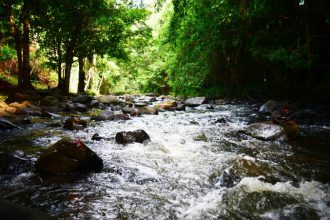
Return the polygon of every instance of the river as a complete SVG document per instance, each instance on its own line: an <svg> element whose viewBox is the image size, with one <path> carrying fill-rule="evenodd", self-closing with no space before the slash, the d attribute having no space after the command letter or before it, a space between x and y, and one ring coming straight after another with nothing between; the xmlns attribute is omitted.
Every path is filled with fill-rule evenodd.
<svg viewBox="0 0 330 220"><path fill-rule="evenodd" d="M81 139L104 160L104 168L102 172L80 176L43 180L33 173L33 167L15 175L0 175L0 197L6 199L40 209L59 219L330 219L330 126L326 123L315 123L311 125L301 125L302 138L298 141L285 143L258 140L237 132L250 123L259 120L259 116L255 113L259 105L243 103L233 103L224 105L215 105L212 110L205 105L182 112L162 112L158 115L145 115L126 121L91 122L87 129L80 131L69 131L58 128L47 127L48 120L36 120L33 126L22 130L2 133L0 147L4 151L11 151L20 156L34 162L43 149L65 136ZM142 144L138 143L126 145L116 144L114 137L116 132L143 129L149 134L151 141ZM95 132L108 139L100 141L90 141ZM218 118L224 118L227 123L216 123Z"/></svg>

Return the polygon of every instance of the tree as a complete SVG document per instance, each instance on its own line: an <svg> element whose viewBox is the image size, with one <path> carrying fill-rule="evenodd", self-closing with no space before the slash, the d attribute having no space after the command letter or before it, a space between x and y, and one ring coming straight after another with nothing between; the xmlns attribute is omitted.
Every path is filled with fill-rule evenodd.
<svg viewBox="0 0 330 220"><path fill-rule="evenodd" d="M18 76L18 88L23 90L28 89L33 89L30 78L30 65L29 67L30 55L29 49L30 43L30 1L28 0L19 1L19 0L6 0L1 3L2 11L7 11L7 18L9 21L11 32L13 38L15 43L15 47L17 58L19 75Z"/></svg>

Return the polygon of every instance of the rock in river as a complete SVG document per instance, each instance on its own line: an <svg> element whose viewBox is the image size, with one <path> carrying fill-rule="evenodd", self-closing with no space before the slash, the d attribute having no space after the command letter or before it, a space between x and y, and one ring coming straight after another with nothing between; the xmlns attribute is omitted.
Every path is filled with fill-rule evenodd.
<svg viewBox="0 0 330 220"><path fill-rule="evenodd" d="M126 144L135 142L142 143L147 140L151 140L150 139L149 135L143 130L141 129L133 131L124 131L117 133L115 138L116 142L122 144Z"/></svg>
<svg viewBox="0 0 330 220"><path fill-rule="evenodd" d="M206 103L206 97L193 97L195 98L190 98L185 101L185 104L190 107L196 107L198 106Z"/></svg>
<svg viewBox="0 0 330 220"><path fill-rule="evenodd" d="M247 127L242 132L253 137L261 140L272 141L277 140L282 141L286 140L286 137L285 132L282 126L274 124L271 122L263 122L259 123L255 123L251 124Z"/></svg>
<svg viewBox="0 0 330 220"><path fill-rule="evenodd" d="M259 112L262 113L270 113L270 114L274 111L275 111L278 106L277 102L272 100L270 100L268 101L260 107Z"/></svg>
<svg viewBox="0 0 330 220"><path fill-rule="evenodd" d="M98 97L97 96L97 100L101 103L106 104L110 104L117 105L122 104L125 102L112 95L103 95Z"/></svg>
<svg viewBox="0 0 330 220"><path fill-rule="evenodd" d="M35 166L38 173L46 175L57 175L69 173L79 173L98 172L102 171L103 167L103 162L101 158L94 152L89 148L80 140L72 140L68 138L64 138L53 145L49 147L46 151L41 154L37 161Z"/></svg>
<svg viewBox="0 0 330 220"><path fill-rule="evenodd" d="M65 121L63 128L70 130L81 130L87 127L87 122L84 120L79 119L75 117L71 117Z"/></svg>

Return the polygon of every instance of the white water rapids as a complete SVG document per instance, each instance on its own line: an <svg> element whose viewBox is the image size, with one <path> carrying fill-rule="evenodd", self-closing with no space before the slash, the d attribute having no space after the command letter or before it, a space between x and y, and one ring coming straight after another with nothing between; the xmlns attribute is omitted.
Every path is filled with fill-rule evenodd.
<svg viewBox="0 0 330 220"><path fill-rule="evenodd" d="M34 175L22 174L6 183L8 189L27 192L31 203L61 219L230 219L330 219L330 185L308 177L305 173L310 171L303 161L290 161L289 158L295 158L295 150L290 144L261 141L237 133L246 126L250 119L256 117L247 105L221 105L212 110L208 110L202 107L184 112L163 112L158 115L146 115L126 121L95 123L85 130L77 132L64 132L55 129L47 131L45 136L39 137L33 141L38 145L47 146L68 135L82 140L104 160L104 172L92 174L75 182L60 184L47 182L40 184L32 181ZM118 131L130 131L142 128L149 134L151 141L141 144L137 143L125 145L116 144L113 138ZM237 169L241 175L239 181L233 188L220 185L222 173ZM109 139L98 142L89 140L95 132ZM219 118L225 118L228 123L213 123ZM10 197L8 191L3 191L2 195ZM268 178L275 181L264 181ZM30 186L24 186L27 182Z"/></svg>

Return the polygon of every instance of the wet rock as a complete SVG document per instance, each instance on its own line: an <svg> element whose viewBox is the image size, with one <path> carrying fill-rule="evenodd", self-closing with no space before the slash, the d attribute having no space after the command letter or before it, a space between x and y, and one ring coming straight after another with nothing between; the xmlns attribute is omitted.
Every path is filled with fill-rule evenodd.
<svg viewBox="0 0 330 220"><path fill-rule="evenodd" d="M36 209L31 208L21 205L12 202L7 200L0 199L0 219L7 220L49 220L54 219L48 215L47 214Z"/></svg>
<svg viewBox="0 0 330 220"><path fill-rule="evenodd" d="M3 119L0 118L0 130L4 130L11 129L19 128L19 127L12 123L7 120Z"/></svg>
<svg viewBox="0 0 330 220"><path fill-rule="evenodd" d="M170 110L174 110L177 105L177 102L174 100L168 100L157 104L156 107L157 109Z"/></svg>
<svg viewBox="0 0 330 220"><path fill-rule="evenodd" d="M276 110L278 106L277 102L273 100L270 100L268 101L260 107L259 112L262 113L270 113L270 114Z"/></svg>
<svg viewBox="0 0 330 220"><path fill-rule="evenodd" d="M136 108L142 113L140 114L145 114L158 115L158 111L155 107L151 106L143 106L145 107L140 107Z"/></svg>
<svg viewBox="0 0 330 220"><path fill-rule="evenodd" d="M106 110L102 111L98 116L94 116L90 118L93 120L98 121L102 121L109 120L112 115L113 117L114 113L114 112L110 110Z"/></svg>
<svg viewBox="0 0 330 220"><path fill-rule="evenodd" d="M124 114L115 114L111 116L110 116L108 120L113 121L128 120L130 120L130 117Z"/></svg>
<svg viewBox="0 0 330 220"><path fill-rule="evenodd" d="M89 105L91 107L99 107L100 106L100 102L97 100L92 100Z"/></svg>
<svg viewBox="0 0 330 220"><path fill-rule="evenodd" d="M213 182L215 186L217 186L231 188L235 186L241 181L241 177L234 174L235 173L229 172L224 171L222 175L218 177L214 177L214 175L213 174L210 178L211 182Z"/></svg>
<svg viewBox="0 0 330 220"><path fill-rule="evenodd" d="M64 129L73 130L82 130L87 127L87 122L84 120L82 120L78 118L74 117L70 117L70 118L66 120L63 127Z"/></svg>
<svg viewBox="0 0 330 220"><path fill-rule="evenodd" d="M186 105L182 103L181 103L177 104L177 106L175 108L176 111L185 111L186 109Z"/></svg>
<svg viewBox="0 0 330 220"><path fill-rule="evenodd" d="M123 113L125 114L129 114L131 116L140 116L141 114L141 113L138 108L132 107L124 107L122 110Z"/></svg>
<svg viewBox="0 0 330 220"><path fill-rule="evenodd" d="M80 140L72 140L68 138L64 138L57 142L41 154L37 161L35 166L38 173L44 175L57 175L71 173L81 173L98 172L102 171L103 167L103 162L101 158L94 152L89 148Z"/></svg>
<svg viewBox="0 0 330 220"><path fill-rule="evenodd" d="M251 124L243 131L242 132L253 137L257 139L269 141L276 141L274 140L282 141L286 140L285 132L282 126L274 124L271 122L263 122L259 123L255 123Z"/></svg>
<svg viewBox="0 0 330 220"><path fill-rule="evenodd" d="M75 103L74 105L74 109L79 112L86 112L87 110L87 106L84 104L79 103Z"/></svg>
<svg viewBox="0 0 330 220"><path fill-rule="evenodd" d="M99 141L105 138L103 137L102 137L97 133L96 133L92 136L91 140Z"/></svg>
<svg viewBox="0 0 330 220"><path fill-rule="evenodd" d="M32 170L32 164L31 160L23 158L17 155L13 155L5 153L1 153L0 151L0 174L3 175L3 174L10 175L17 175L22 173L29 172Z"/></svg>
<svg viewBox="0 0 330 220"><path fill-rule="evenodd" d="M15 102L10 104L7 106L12 107L9 109L12 109L12 113L13 112L16 114L21 115L25 115L28 113L24 110L29 106L31 106L31 103L29 101L25 101L21 103ZM13 110L12 108L14 108L17 110Z"/></svg>
<svg viewBox="0 0 330 220"><path fill-rule="evenodd" d="M222 124L227 123L227 120L226 119L222 117L223 118L219 118L214 121L213 124Z"/></svg>
<svg viewBox="0 0 330 220"><path fill-rule="evenodd" d="M107 104L117 105L122 104L125 102L112 95L104 95L102 96L97 97L97 99L100 103Z"/></svg>
<svg viewBox="0 0 330 220"><path fill-rule="evenodd" d="M126 95L128 94L124 95L124 98L126 102L130 102L133 103L134 101L134 97L130 95Z"/></svg>
<svg viewBox="0 0 330 220"><path fill-rule="evenodd" d="M115 138L116 142L122 144L126 144L135 142L142 143L147 140L151 140L150 139L149 135L143 130L141 128L140 130L130 131L123 131L116 134Z"/></svg>
<svg viewBox="0 0 330 220"><path fill-rule="evenodd" d="M185 101L185 104L190 107L196 107L198 106L206 103L206 97L193 97L195 98L190 98Z"/></svg>

